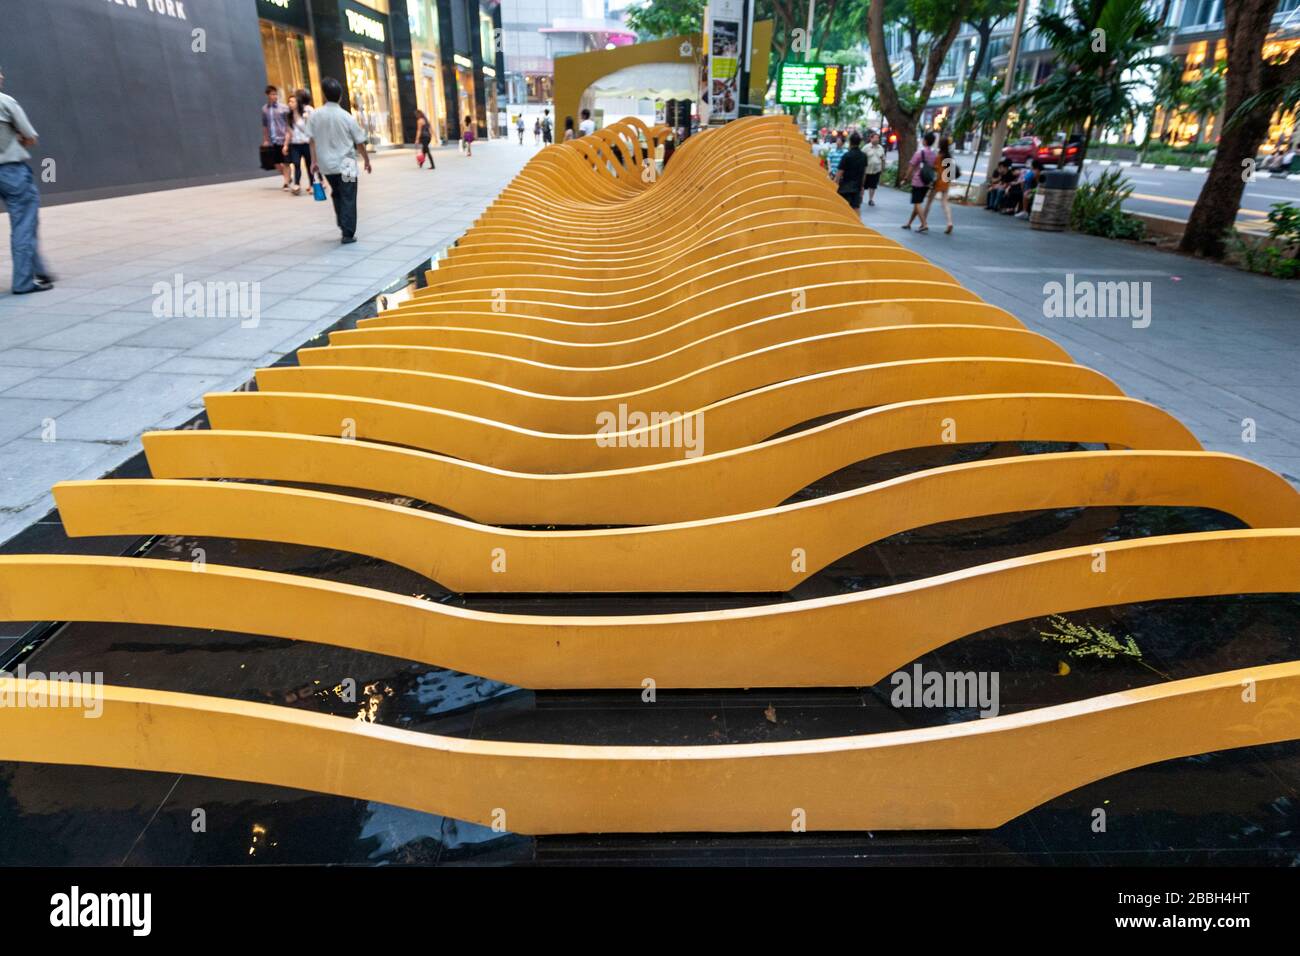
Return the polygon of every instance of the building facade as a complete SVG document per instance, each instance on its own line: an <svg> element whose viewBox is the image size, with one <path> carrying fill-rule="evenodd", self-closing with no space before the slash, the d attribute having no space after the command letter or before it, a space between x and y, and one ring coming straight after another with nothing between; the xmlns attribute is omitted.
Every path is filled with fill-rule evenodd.
<svg viewBox="0 0 1300 956"><path fill-rule="evenodd" d="M6 72L6 91L21 101L42 138L32 157L46 198L56 203L249 178L259 174L260 114L266 84L278 86L284 101L296 90L307 89L319 105L322 78L332 76L344 83L346 101L377 150L415 142L416 111L422 109L442 139L458 139L467 115L481 137L496 134L495 114L504 67L500 49L500 9L494 0L24 0L4 0L0 20L0 61Z"/></svg>
<svg viewBox="0 0 1300 956"><path fill-rule="evenodd" d="M622 24L621 19L610 15L608 0L501 0L502 45L504 54L503 101L518 106L550 104L553 100L554 61L557 57L603 49L610 45L625 45L635 42L635 34Z"/></svg>

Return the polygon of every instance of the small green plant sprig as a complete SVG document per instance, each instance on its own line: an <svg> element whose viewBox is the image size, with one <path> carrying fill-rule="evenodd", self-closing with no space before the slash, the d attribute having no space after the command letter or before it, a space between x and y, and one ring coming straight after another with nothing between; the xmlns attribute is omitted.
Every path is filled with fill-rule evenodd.
<svg viewBox="0 0 1300 956"><path fill-rule="evenodd" d="M1126 657L1142 660L1143 654L1132 635L1122 639L1094 625L1080 625L1070 621L1060 615L1052 615L1049 619L1053 630L1039 632L1043 640L1051 640L1068 648L1067 655L1078 658L1089 657L1112 659L1119 657Z"/></svg>

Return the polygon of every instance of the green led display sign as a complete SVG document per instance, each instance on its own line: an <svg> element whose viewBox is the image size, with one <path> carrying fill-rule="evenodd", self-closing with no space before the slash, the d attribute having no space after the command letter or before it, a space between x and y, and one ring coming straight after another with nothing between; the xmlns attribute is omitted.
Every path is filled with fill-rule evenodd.
<svg viewBox="0 0 1300 956"><path fill-rule="evenodd" d="M805 106L813 105L832 106L838 105L842 98L842 67L838 64L786 62L782 64L779 71L776 98L777 103L784 105Z"/></svg>

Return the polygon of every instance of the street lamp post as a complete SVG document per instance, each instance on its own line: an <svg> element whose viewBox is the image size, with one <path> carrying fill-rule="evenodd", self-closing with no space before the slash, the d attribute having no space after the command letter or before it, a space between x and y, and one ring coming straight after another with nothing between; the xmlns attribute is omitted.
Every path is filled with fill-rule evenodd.
<svg viewBox="0 0 1300 956"><path fill-rule="evenodd" d="M1007 74L1004 81L1003 96L1009 96L1014 87L1016 68L1026 12L1027 0L1019 0L1008 56ZM995 126L991 141L985 179L980 192L981 199L986 196L989 184L1000 160L1008 128L1008 120L1005 113Z"/></svg>

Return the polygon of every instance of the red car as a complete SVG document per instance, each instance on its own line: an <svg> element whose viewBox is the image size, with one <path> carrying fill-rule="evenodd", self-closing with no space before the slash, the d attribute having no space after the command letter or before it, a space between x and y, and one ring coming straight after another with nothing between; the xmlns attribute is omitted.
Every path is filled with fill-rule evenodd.
<svg viewBox="0 0 1300 956"><path fill-rule="evenodd" d="M1026 136L1018 139L1004 147L1002 153L1002 157L1012 164L1022 165L1027 164L1034 158L1041 158L1040 154L1041 142L1036 136Z"/></svg>
<svg viewBox="0 0 1300 956"><path fill-rule="evenodd" d="M1072 164L1078 164L1080 145L1076 140L1068 143L1059 142L1048 145L1040 145L1035 153L1035 158L1039 159L1045 166L1063 167Z"/></svg>

